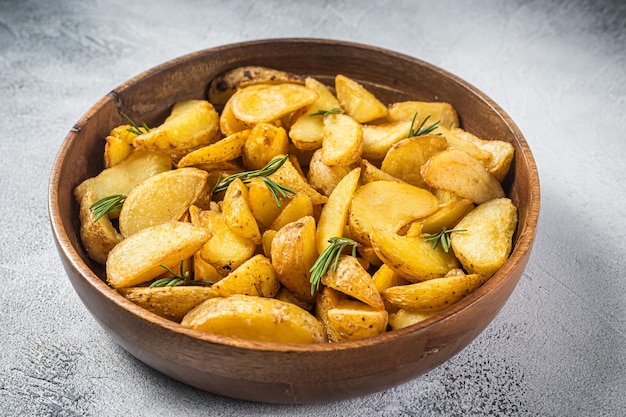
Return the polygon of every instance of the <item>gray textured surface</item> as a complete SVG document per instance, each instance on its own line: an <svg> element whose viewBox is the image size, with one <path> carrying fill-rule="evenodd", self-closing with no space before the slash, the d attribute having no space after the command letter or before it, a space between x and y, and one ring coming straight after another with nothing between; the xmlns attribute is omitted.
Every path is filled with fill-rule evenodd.
<svg viewBox="0 0 626 417"><path fill-rule="evenodd" d="M0 0L0 213L3 225L0 251L0 414L8 416L184 416L188 415L417 416L539 415L544 416L620 416L626 414L626 197L626 8L623 1L582 1L362 1L251 2L241 1L18 1ZM241 402L204 393L175 382L143 365L117 346L88 314L66 279L51 239L46 208L48 171L58 148L73 123L98 99L123 81L157 64L196 50L244 40L287 36L332 38L376 45L421 58L462 77L492 97L519 124L534 152L542 180L542 209L536 245L527 271L505 309L476 341L450 361L426 375L389 390L361 398L314 406L280 406Z"/></svg>

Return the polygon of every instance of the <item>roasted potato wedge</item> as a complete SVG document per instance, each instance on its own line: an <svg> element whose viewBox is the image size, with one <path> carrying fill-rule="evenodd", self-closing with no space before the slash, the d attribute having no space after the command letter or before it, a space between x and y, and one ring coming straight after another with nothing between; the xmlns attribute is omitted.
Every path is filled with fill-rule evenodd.
<svg viewBox="0 0 626 417"><path fill-rule="evenodd" d="M318 343L327 341L325 328L312 314L294 304L270 298L236 294L225 298L215 298L207 300L189 312L183 319L181 325L205 332L224 336L257 341L281 343Z"/></svg>
<svg viewBox="0 0 626 417"><path fill-rule="evenodd" d="M315 236L316 231L315 222L312 216L307 216L297 221L290 223L278 230L271 242L271 257L272 265L281 283L285 287L295 296L307 303L313 302L314 298L311 291L310 278L311 274L310 270L318 257Z"/></svg>
<svg viewBox="0 0 626 417"><path fill-rule="evenodd" d="M124 160L130 155L133 150L132 146L121 138L114 136L107 136L104 151L104 164L105 168L109 168L116 165Z"/></svg>
<svg viewBox="0 0 626 417"><path fill-rule="evenodd" d="M297 192L302 192L306 194L310 197L312 204L317 205L326 203L327 197L314 189L308 182L296 165L294 165L291 159L288 159L279 169L268 177L280 184Z"/></svg>
<svg viewBox="0 0 626 417"><path fill-rule="evenodd" d="M361 159L360 165L362 174L361 175L361 181L365 184L370 182L379 181L383 181L404 182L404 181L389 174L383 171L365 159Z"/></svg>
<svg viewBox="0 0 626 417"><path fill-rule="evenodd" d="M371 245L371 235L374 229L378 228L395 233L412 221L433 214L438 208L438 202L435 196L428 191L406 183L383 181L376 181L365 184L358 188L354 194L350 207L348 223L352 234L358 241L366 245Z"/></svg>
<svg viewBox="0 0 626 417"><path fill-rule="evenodd" d="M313 205L309 196L305 193L297 193L284 207L271 224L270 229L277 230L277 231L289 223L299 220L304 217L309 216L313 216L314 212Z"/></svg>
<svg viewBox="0 0 626 417"><path fill-rule="evenodd" d="M289 139L284 128L267 123L259 123L252 128L244 144L242 153L244 166L249 170L254 170L261 169L277 156L286 154L289 149Z"/></svg>
<svg viewBox="0 0 626 417"><path fill-rule="evenodd" d="M303 150L316 150L322 147L324 126L323 128L324 115L315 115L316 112L341 108L339 102L327 86L313 78L308 77L305 81L305 86L317 92L318 96L317 100L313 103L294 121L289 130L289 135L296 148Z"/></svg>
<svg viewBox="0 0 626 417"><path fill-rule="evenodd" d="M167 153L176 161L188 153L194 150L217 141L221 136L219 128L219 116L212 104L205 100L186 100L178 102L174 105L170 114L162 124L137 137L133 141L133 146L137 149L143 149Z"/></svg>
<svg viewBox="0 0 626 417"><path fill-rule="evenodd" d="M474 208L475 206L470 200L462 198L457 198L457 199L449 201L440 205L437 211L433 214L414 223L419 223L419 227L415 229L415 232L407 231L406 235L421 235L422 233L435 234L445 229L450 230L454 229L459 220Z"/></svg>
<svg viewBox="0 0 626 417"><path fill-rule="evenodd" d="M106 214L97 221L94 221L96 217L91 208L92 204L96 202L97 198L93 190L87 189L80 203L80 211L79 215L80 221L80 237L88 256L95 261L101 264L105 264L109 253L118 243L122 241L122 237L114 227Z"/></svg>
<svg viewBox="0 0 626 417"><path fill-rule="evenodd" d="M338 306L327 311L323 316L327 318L324 323L330 340L334 342L338 342L344 340L353 340L366 338L378 335L386 331L388 322L388 313L385 309L380 310L358 301L350 300L341 300Z"/></svg>
<svg viewBox="0 0 626 417"><path fill-rule="evenodd" d="M498 140L485 140L462 129L458 128L450 130L451 132L460 138L472 143L478 148L491 154L491 158L486 166L488 170L498 181L502 181L508 172L514 156L514 147L510 143Z"/></svg>
<svg viewBox="0 0 626 417"><path fill-rule="evenodd" d="M450 306L475 290L482 285L484 278L477 274L466 274L431 279L421 282L387 288L382 293L383 298L388 302L400 308L408 309L414 311L439 311Z"/></svg>
<svg viewBox="0 0 626 417"><path fill-rule="evenodd" d="M352 198L358 186L361 169L356 167L346 175L338 184L330 195L320 214L317 226L316 233L317 250L320 255L328 245L331 237L343 237L345 227L347 223L349 209Z"/></svg>
<svg viewBox="0 0 626 417"><path fill-rule="evenodd" d="M324 286L329 287L358 300L372 307L377 310L383 310L384 306L383 301L370 275L355 257L348 255L341 255L336 265L336 269L332 266L322 278L321 282Z"/></svg>
<svg viewBox="0 0 626 417"><path fill-rule="evenodd" d="M513 245L512 239L517 225L517 209L510 199L505 198L491 200L476 207L470 212L456 225L455 229L467 230L465 232L452 234L451 239L452 249L465 269L471 273L478 274L485 278L489 278L505 263L509 256Z"/></svg>
<svg viewBox="0 0 626 417"><path fill-rule="evenodd" d="M349 166L359 161L363 150L363 142L361 125L355 119L348 115L344 114L329 114L324 117L323 122L323 137L321 159L324 164L331 167L338 166Z"/></svg>
<svg viewBox="0 0 626 417"><path fill-rule="evenodd" d="M363 146L362 157L371 161L377 161L382 160L393 145L398 142L409 137L411 126L411 121L401 121L397 122L391 122L373 125L362 124Z"/></svg>
<svg viewBox="0 0 626 417"><path fill-rule="evenodd" d="M464 151L456 149L448 149L433 156L421 167L421 173L424 179L429 186L453 192L459 196L480 204L495 198L501 198L505 196L501 185L495 177L487 171L482 163Z"/></svg>
<svg viewBox="0 0 626 417"><path fill-rule="evenodd" d="M335 85L336 95L342 109L360 123L366 123L387 116L387 107L362 85L356 81L342 74L338 74L335 78Z"/></svg>
<svg viewBox="0 0 626 417"><path fill-rule="evenodd" d="M410 282L419 282L443 276L451 269L459 267L459 262L452 251L445 252L440 244L435 248L421 236L401 236L395 233L382 229L375 229L372 235L372 246L381 260L396 273Z"/></svg>
<svg viewBox="0 0 626 417"><path fill-rule="evenodd" d="M178 168L190 166L202 165L207 166L207 164L216 164L215 170L219 169L223 170L227 167L218 164L226 163L239 157L242 155L245 142L251 130L247 129L223 138L212 144L200 148L185 155L178 163Z"/></svg>
<svg viewBox="0 0 626 417"><path fill-rule="evenodd" d="M302 85L290 83L284 83L275 85L266 85L262 88L243 88L236 94L231 97L232 105L232 111L235 118L249 124L266 123L279 119L295 111L311 104L318 98L317 92Z"/></svg>
<svg viewBox="0 0 626 417"><path fill-rule="evenodd" d="M333 190L343 177L347 175L353 168L352 166L333 166L331 167L323 163L321 159L321 150L317 149L313 154L309 163L307 175L307 180L311 186L326 196L330 196Z"/></svg>
<svg viewBox="0 0 626 417"><path fill-rule="evenodd" d="M261 66L243 66L232 69L221 74L214 78L209 85L208 94L209 101L216 105L224 105L228 100L237 90L251 85L262 84L272 84L289 83L304 84L305 77L300 75Z"/></svg>
<svg viewBox="0 0 626 417"><path fill-rule="evenodd" d="M237 178L230 183L224 197L222 211L227 226L236 234L244 238L250 239L256 244L261 244L261 233L259 227L249 204L248 193L248 189L240 178Z"/></svg>
<svg viewBox="0 0 626 417"><path fill-rule="evenodd" d="M149 281L161 275L164 271L162 264L170 268L177 268L181 260L189 258L208 241L210 234L206 229L184 222L168 222L145 228L123 240L110 251L106 262L107 282L114 288L132 287Z"/></svg>
<svg viewBox="0 0 626 417"><path fill-rule="evenodd" d="M208 192L208 172L195 168L183 168L164 172L150 177L132 189L125 200L120 213L119 224L121 234L126 238L144 228L158 224L181 219L191 205L206 197Z"/></svg>
<svg viewBox="0 0 626 417"><path fill-rule="evenodd" d="M149 151L136 151L123 161L113 167L105 169L96 176L85 180L76 187L74 193L77 202L80 203L87 189L90 188L94 191L98 199L117 194L128 195L132 188L146 179L152 176L162 172L171 170L172 164L171 158L167 155Z"/></svg>
<svg viewBox="0 0 626 417"><path fill-rule="evenodd" d="M280 196L279 197L280 205L277 204L276 200L271 192L264 182L259 178L252 178L249 183L246 184L248 188L248 203L251 211L260 229L269 229L289 200Z"/></svg>
<svg viewBox="0 0 626 417"><path fill-rule="evenodd" d="M176 322L180 322L186 314L199 304L208 299L216 297L217 293L212 287L198 286L175 286L171 287L142 287L120 288L117 291L128 300L153 313L165 318Z"/></svg>
<svg viewBox="0 0 626 417"><path fill-rule="evenodd" d="M390 314L388 320L389 327L393 330L396 330L407 327L420 322L429 318L433 316L439 312L433 311L424 312L420 311L413 311L405 309L400 309Z"/></svg>
<svg viewBox="0 0 626 417"><path fill-rule="evenodd" d="M405 182L416 186L422 188L428 189L429 187L422 176L420 170L422 165L426 163L433 155L446 149L447 147L447 141L443 137L435 135L427 135L404 139L396 143L389 149L382 162L381 166L381 170L386 173Z"/></svg>
<svg viewBox="0 0 626 417"><path fill-rule="evenodd" d="M388 106L388 112L387 119L392 122L405 121L412 121L415 116L414 126L418 126L427 118L423 125L427 126L438 121L438 125L449 129L454 128L459 126L459 120L457 112L449 103L441 102L407 101L394 103Z"/></svg>
<svg viewBox="0 0 626 417"><path fill-rule="evenodd" d="M250 258L228 275L213 285L213 288L219 296L226 297L235 294L240 294L257 296L262 297L274 297L280 289L280 283L276 275L268 258L260 254Z"/></svg>

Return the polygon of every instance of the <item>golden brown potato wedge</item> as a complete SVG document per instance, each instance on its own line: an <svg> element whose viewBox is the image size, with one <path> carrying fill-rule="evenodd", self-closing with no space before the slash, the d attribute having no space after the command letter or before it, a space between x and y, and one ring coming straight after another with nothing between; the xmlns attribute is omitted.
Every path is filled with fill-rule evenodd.
<svg viewBox="0 0 626 417"><path fill-rule="evenodd" d="M437 130L446 140L448 142L449 148L455 148L464 151L481 162L487 167L488 167L494 156L489 152L480 148L463 136L463 130L458 128L452 129L447 129L443 127L439 127Z"/></svg>
<svg viewBox="0 0 626 417"><path fill-rule="evenodd" d="M171 158L167 155L149 151L136 151L123 161L113 167L105 169L96 176L85 180L75 188L74 194L78 203L80 203L87 189L90 188L94 191L98 199L117 194L128 195L132 188L146 179L152 176L162 172L171 170L172 164Z"/></svg>
<svg viewBox="0 0 626 417"><path fill-rule="evenodd" d="M217 296L216 291L212 287L198 286L175 286L171 287L142 287L120 288L117 291L128 300L153 313L165 318L176 322L180 322L186 314L198 305L206 300Z"/></svg>
<svg viewBox="0 0 626 417"><path fill-rule="evenodd" d="M405 182L400 179L393 176L383 171L365 159L362 159L360 163L362 172L361 177L361 181L365 184L370 182L379 181Z"/></svg>
<svg viewBox="0 0 626 417"><path fill-rule="evenodd" d="M498 140L488 140L482 139L464 130L459 128L451 130L455 135L467 141L472 143L482 150L490 153L492 157L487 165L486 164L488 170L498 181L502 181L508 172L514 156L514 147L510 143Z"/></svg>
<svg viewBox="0 0 626 417"><path fill-rule="evenodd" d="M406 235L421 235L422 233L435 234L445 229L450 230L454 229L456 224L469 212L475 207L473 203L470 200L462 198L457 198L457 199L441 204L435 213L423 219L416 221L421 226L414 232L407 231Z"/></svg>
<svg viewBox="0 0 626 417"><path fill-rule="evenodd" d="M347 223L349 209L352 198L358 186L361 169L356 167L341 180L330 195L327 202L322 209L319 218L316 232L317 250L320 255L329 244L329 239L333 237L343 237L344 230Z"/></svg>
<svg viewBox="0 0 626 417"><path fill-rule="evenodd" d="M178 163L178 168L201 165L207 166L207 164L216 164L215 170L227 170L228 165L224 166L219 164L226 163L240 157L243 151L244 145L251 130L247 129L223 138L212 144L202 147L183 156Z"/></svg>
<svg viewBox="0 0 626 417"><path fill-rule="evenodd" d="M312 216L307 216L297 221L290 223L278 230L271 242L271 257L272 265L282 285L288 289L292 294L305 302L313 302L314 298L312 294L310 279L311 274L310 270L317 259L318 255L316 247L315 235L316 231L315 222Z"/></svg>
<svg viewBox="0 0 626 417"><path fill-rule="evenodd" d="M467 231L463 233L453 233L450 240L453 250L467 272L478 274L485 278L489 278L505 263L509 256L513 245L512 239L517 225L517 209L510 199L505 198L491 200L476 207L470 212L456 225L454 229L462 229Z"/></svg>
<svg viewBox="0 0 626 417"><path fill-rule="evenodd" d="M312 314L294 304L271 298L259 297L238 294L223 298L216 298L207 300L189 312L183 319L181 324L187 327L209 333L230 337L264 342L287 343L318 343L327 341L325 328Z"/></svg>
<svg viewBox="0 0 626 417"><path fill-rule="evenodd" d="M388 302L400 308L408 309L414 311L439 311L450 306L475 290L482 285L484 278L477 274L469 274L467 275L456 275L445 277L432 279L421 282L398 286L391 287L383 291L383 298Z"/></svg>
<svg viewBox="0 0 626 417"><path fill-rule="evenodd" d="M194 280L203 281L209 283L214 283L218 281L223 278L217 271L215 267L209 264L201 258L200 250L193 255L193 274Z"/></svg>
<svg viewBox="0 0 626 417"><path fill-rule="evenodd" d="M125 238L147 227L166 222L178 220L185 214L191 205L206 197L208 190L207 180L208 176L207 172L199 169L189 167L164 172L153 176L139 184L129 193L121 209L119 222L120 232Z"/></svg>
<svg viewBox="0 0 626 417"><path fill-rule="evenodd" d="M261 234L259 227L249 204L248 193L248 189L240 178L237 178L229 184L224 197L222 211L227 226L236 234L240 236L251 240L256 244L261 244Z"/></svg>
<svg viewBox="0 0 626 417"><path fill-rule="evenodd" d="M188 153L194 150L217 141L221 136L219 129L219 116L212 104L205 100L186 100L178 102L174 105L170 114L162 124L137 137L133 141L133 146L137 149L144 149L167 153L176 161Z"/></svg>
<svg viewBox="0 0 626 417"><path fill-rule="evenodd" d="M171 268L177 268L181 260L189 258L207 242L210 235L206 229L183 222L168 222L146 228L123 240L110 251L106 264L107 281L114 288L132 287L149 281L159 276L164 270L161 264Z"/></svg>
<svg viewBox="0 0 626 417"><path fill-rule="evenodd" d="M396 273L386 264L382 264L372 276L372 279L376 288L381 295L386 289L395 286L399 286L409 284L409 282Z"/></svg>
<svg viewBox="0 0 626 417"><path fill-rule="evenodd" d="M317 191L311 186L296 165L294 165L292 159L290 158L275 172L268 177L269 178L286 187L296 192L302 192L306 194L310 197L312 204L317 205L326 203L327 197Z"/></svg>
<svg viewBox="0 0 626 417"><path fill-rule="evenodd" d="M361 125L355 119L348 115L344 114L329 114L324 117L323 122L324 127L323 132L323 139L321 157L322 162L328 166L349 166L359 161L363 150L363 142Z"/></svg>
<svg viewBox="0 0 626 417"><path fill-rule="evenodd" d="M325 315L326 319L325 325L329 339L334 342L345 340L353 340L366 338L378 335L386 331L388 322L388 311L377 309L358 301L350 300L341 300L338 306L327 311Z"/></svg>
<svg viewBox="0 0 626 417"><path fill-rule="evenodd" d="M328 87L315 79L310 77L305 79L305 85L318 93L318 99L308 107L304 113L299 116L291 126L289 130L289 136L297 148L303 150L315 150L321 148L323 137L323 122L324 118L323 114L315 115L319 111L327 111L340 108L340 104Z"/></svg>
<svg viewBox="0 0 626 417"><path fill-rule="evenodd" d="M465 152L457 149L448 149L433 156L421 169L421 173L424 179L429 186L453 192L459 196L480 204L495 198L504 198L504 192L501 185L495 177L487 171L482 163Z"/></svg>
<svg viewBox="0 0 626 417"><path fill-rule="evenodd" d="M439 312L423 312L413 311L405 309L399 309L389 315L388 323L390 328L393 330L396 330L407 327L420 322L429 318L433 316Z"/></svg>
<svg viewBox="0 0 626 417"><path fill-rule="evenodd" d="M251 240L240 236L233 232L226 226L226 230L222 230L212 236L208 242L202 248L200 254L203 260L214 267L221 276L225 276L238 267L251 257L253 256L256 250L256 244Z"/></svg>
<svg viewBox="0 0 626 417"><path fill-rule="evenodd" d="M388 108L388 120L393 122L402 121L411 121L417 112L414 125L416 128L428 117L427 121L424 124L424 127L439 121L438 125L449 129L459 126L459 120L457 112L449 103L441 102L405 101L391 104Z"/></svg>
<svg viewBox="0 0 626 417"><path fill-rule="evenodd" d="M249 183L246 184L248 188L248 203L251 211L258 224L261 229L266 229L270 228L272 224L281 212L282 208L286 205L289 200L279 196L280 206L277 203L273 195L265 183L259 178L252 178Z"/></svg>
<svg viewBox="0 0 626 417"><path fill-rule="evenodd" d="M80 237L88 256L92 259L101 264L105 264L109 253L118 243L122 241L122 237L114 227L106 214L97 221L94 221L96 217L90 207L97 201L96 196L92 189L87 189L80 203L80 211L79 215L80 221Z"/></svg>
<svg viewBox="0 0 626 417"><path fill-rule="evenodd" d="M319 149L314 152L310 161L307 176L309 184L324 195L329 196L340 180L352 170L353 166L328 166L321 161L321 150Z"/></svg>
<svg viewBox="0 0 626 417"><path fill-rule="evenodd" d="M424 189L405 183L386 181L376 181L365 184L358 188L354 194L350 208L348 221L351 232L358 241L366 245L371 245L371 235L374 229L378 228L395 233L412 221L433 214L438 208L438 202L435 196Z"/></svg>
<svg viewBox="0 0 626 417"><path fill-rule="evenodd" d="M295 111L311 104L318 98L318 94L313 90L302 85L290 83L283 83L275 85L266 85L262 88L243 88L236 94L231 97L232 103L232 112L237 119L249 124L265 123L277 120Z"/></svg>
<svg viewBox="0 0 626 417"><path fill-rule="evenodd" d="M242 66L227 71L214 78L209 85L208 94L209 101L216 105L224 105L228 100L238 89L257 84L278 84L287 82L290 83L304 84L304 76L261 66Z"/></svg>
<svg viewBox="0 0 626 417"><path fill-rule="evenodd" d="M411 282L418 282L443 276L451 269L459 267L459 263L452 251L445 252L440 244L435 248L421 236L401 236L395 233L381 229L375 229L372 235L372 245L380 259L396 273Z"/></svg>
<svg viewBox="0 0 626 417"><path fill-rule="evenodd" d="M387 107L362 85L356 81L342 74L338 74L335 78L335 85L336 95L342 109L360 123L366 123L387 116Z"/></svg>
<svg viewBox="0 0 626 417"><path fill-rule="evenodd" d="M378 161L383 159L390 148L396 143L404 139L408 138L411 126L411 121L401 121L399 122L392 122L373 125L362 124L363 147L362 157L371 161Z"/></svg>
<svg viewBox="0 0 626 417"><path fill-rule="evenodd" d="M304 193L297 193L284 207L272 223L269 229L279 230L284 226L289 223L299 220L304 217L314 215L313 205L309 196Z"/></svg>
<svg viewBox="0 0 626 417"><path fill-rule="evenodd" d="M336 265L336 270L334 265L329 268L325 275L322 277L321 282L324 286L332 288L364 303L372 307L377 310L383 310L384 306L383 301L370 275L355 257L348 255L341 255Z"/></svg>
<svg viewBox="0 0 626 417"><path fill-rule="evenodd" d="M252 128L243 146L243 163L247 170L253 170L261 169L277 156L286 154L289 149L289 139L284 128L267 123L259 123Z"/></svg>
<svg viewBox="0 0 626 417"><path fill-rule="evenodd" d="M114 136L107 136L104 151L104 164L105 168L109 168L116 165L124 160L130 155L133 150L132 146L122 139L118 137Z"/></svg>
<svg viewBox="0 0 626 417"><path fill-rule="evenodd" d="M240 294L257 296L262 297L274 297L280 289L280 283L276 275L268 258L263 255L259 254L249 259L225 277L212 286L219 296L226 297L235 294Z"/></svg>
<svg viewBox="0 0 626 417"><path fill-rule="evenodd" d="M382 171L394 177L421 188L429 189L429 187L422 177L420 170L422 165L426 163L433 155L447 148L447 142L445 138L435 135L427 135L404 139L396 143L390 148L382 162L381 167Z"/></svg>

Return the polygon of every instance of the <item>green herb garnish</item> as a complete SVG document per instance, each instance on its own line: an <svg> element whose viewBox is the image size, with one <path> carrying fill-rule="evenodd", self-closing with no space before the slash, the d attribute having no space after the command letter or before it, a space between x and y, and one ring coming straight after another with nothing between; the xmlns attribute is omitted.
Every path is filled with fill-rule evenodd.
<svg viewBox="0 0 626 417"><path fill-rule="evenodd" d="M132 127L127 128L126 130L131 133L138 135L140 135L150 130L146 123L143 123L141 128L138 126L136 124L129 116L122 112L120 114L128 121L131 126ZM143 128L145 130L140 130Z"/></svg>
<svg viewBox="0 0 626 417"><path fill-rule="evenodd" d="M313 113L307 115L310 117L315 116L323 116L333 114L339 114L343 113L343 110L339 108L334 108L327 110L321 109Z"/></svg>
<svg viewBox="0 0 626 417"><path fill-rule="evenodd" d="M428 126L424 126L430 117L430 115L426 116L419 125L415 131L414 127L418 112L416 112L413 117L408 137L410 138L413 137L425 135L429 134L439 127L440 120L439 120Z"/></svg>
<svg viewBox="0 0 626 417"><path fill-rule="evenodd" d="M171 287L184 284L189 281L189 271L184 271L184 261L181 259L179 269L180 273L177 275L172 269L167 266L163 264L158 265L163 268L172 274L172 277L163 278L155 281L149 286L150 288L161 287Z"/></svg>
<svg viewBox="0 0 626 417"><path fill-rule="evenodd" d="M231 175L225 178L222 178L220 173L219 179L212 191L213 194L226 190L231 183L238 178L242 180L245 183L249 183L251 179L256 177L261 178L272 194L279 208L281 207L280 196L286 198L290 198L294 196L296 192L267 177L274 173L285 163L288 158L288 154L282 157L276 157L269 162L266 166L258 170L248 171Z"/></svg>
<svg viewBox="0 0 626 417"><path fill-rule="evenodd" d="M95 223L102 218L106 214L116 212L120 210L126 198L126 196L122 194L116 194L101 198L89 206L89 208L95 216L94 221Z"/></svg>
<svg viewBox="0 0 626 417"><path fill-rule="evenodd" d="M311 286L311 294L313 295L318 289L322 279L333 263L333 271L336 271L339 258L345 247L352 246L352 256L357 257L356 250L361 244L348 238L332 237L328 240L329 244L320 255L310 270L311 274L310 280Z"/></svg>
<svg viewBox="0 0 626 417"><path fill-rule="evenodd" d="M444 226L442 231L438 233L429 235L424 238L427 242L432 242L432 248L436 249L440 242L443 249L447 254L451 245L450 238L450 233L458 233L465 232L468 230L462 229L447 230Z"/></svg>

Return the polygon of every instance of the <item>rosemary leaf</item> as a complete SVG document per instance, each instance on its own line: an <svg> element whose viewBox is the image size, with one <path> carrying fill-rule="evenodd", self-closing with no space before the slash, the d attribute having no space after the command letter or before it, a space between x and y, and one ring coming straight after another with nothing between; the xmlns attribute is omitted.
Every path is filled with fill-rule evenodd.
<svg viewBox="0 0 626 417"><path fill-rule="evenodd" d="M332 237L328 241L330 244L324 250L310 269L311 275L310 279L312 296L318 290L323 276L325 275L332 265L333 271L336 271L339 259L345 247L352 246L351 256L356 257L356 253L357 247L361 246L359 243L348 238Z"/></svg>
<svg viewBox="0 0 626 417"><path fill-rule="evenodd" d="M417 118L418 112L416 112L413 117L408 137L410 138L429 134L439 127L440 120L439 120L428 126L424 126L430 117L430 115L426 116L415 130L414 129L415 122ZM436 134L440 136L440 133Z"/></svg>
<svg viewBox="0 0 626 417"><path fill-rule="evenodd" d="M331 114L339 114L343 113L343 110L339 108L334 108L327 110L321 109L313 113L306 115L310 117L315 116L323 116Z"/></svg>
<svg viewBox="0 0 626 417"><path fill-rule="evenodd" d="M444 227L442 231L435 234L430 234L423 239L428 242L432 242L432 248L436 249L439 244L441 244L443 251L447 253L451 247L450 236L451 233L459 233L466 232L466 229L458 229L448 230Z"/></svg>
<svg viewBox="0 0 626 417"><path fill-rule="evenodd" d="M113 213L120 210L126 198L126 196L122 194L116 194L101 198L89 206L89 208L95 216L94 221L95 223L99 220L105 215L109 213Z"/></svg>

